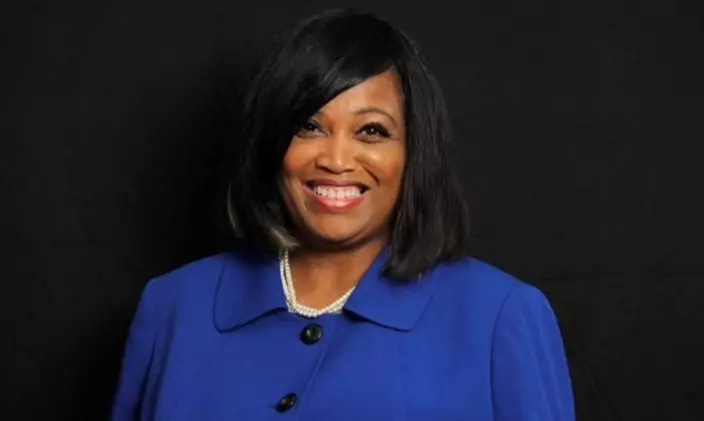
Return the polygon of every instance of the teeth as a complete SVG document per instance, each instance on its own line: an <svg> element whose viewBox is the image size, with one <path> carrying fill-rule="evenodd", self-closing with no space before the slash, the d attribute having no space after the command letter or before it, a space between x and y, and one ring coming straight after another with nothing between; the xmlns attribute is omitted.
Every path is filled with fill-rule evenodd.
<svg viewBox="0 0 704 421"><path fill-rule="evenodd" d="M345 199L357 197L361 195L361 191L360 187L356 186L337 187L323 186L315 186L314 191L317 195L324 196L333 199Z"/></svg>

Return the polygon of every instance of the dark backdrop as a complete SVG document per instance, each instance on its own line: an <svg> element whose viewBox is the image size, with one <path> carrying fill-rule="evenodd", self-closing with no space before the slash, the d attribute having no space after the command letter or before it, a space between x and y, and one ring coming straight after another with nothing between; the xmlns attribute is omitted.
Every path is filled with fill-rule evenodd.
<svg viewBox="0 0 704 421"><path fill-rule="evenodd" d="M704 39L702 2L655 0L597 6L593 2L485 1L451 3L368 1L354 4L381 14L403 28L422 45L447 97L457 141L455 155L472 209L476 255L542 288L550 296L563 328L581 420L702 420L698 400L704 398L704 332L703 183ZM18 2L0 13L3 30L0 153L0 351L0 418L8 420L105 420L115 385L126 329L143 285L151 277L225 247L227 238L219 205L218 166L223 163L223 144L233 141L233 113L252 62L276 30L332 3L313 1L302 7L286 1L78 0L59 2Z"/></svg>

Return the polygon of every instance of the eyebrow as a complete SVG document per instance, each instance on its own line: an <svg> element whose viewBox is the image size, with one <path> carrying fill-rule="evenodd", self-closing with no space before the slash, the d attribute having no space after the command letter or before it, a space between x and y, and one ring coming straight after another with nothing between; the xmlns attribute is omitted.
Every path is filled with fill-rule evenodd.
<svg viewBox="0 0 704 421"><path fill-rule="evenodd" d="M374 113L381 114L386 116L391 120L394 125L395 126L399 126L398 125L395 118L388 112L380 108L371 106L373 107L365 107L357 109L353 112L356 115L361 115L365 114Z"/></svg>

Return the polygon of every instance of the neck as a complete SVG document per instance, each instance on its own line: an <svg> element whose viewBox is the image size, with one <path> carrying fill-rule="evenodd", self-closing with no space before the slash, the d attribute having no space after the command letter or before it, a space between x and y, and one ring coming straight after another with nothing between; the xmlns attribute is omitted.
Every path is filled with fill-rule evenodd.
<svg viewBox="0 0 704 421"><path fill-rule="evenodd" d="M303 248L292 251L289 258L294 287L298 298L304 304L313 306L326 305L356 285L387 242L381 239L350 249L332 251L314 250Z"/></svg>

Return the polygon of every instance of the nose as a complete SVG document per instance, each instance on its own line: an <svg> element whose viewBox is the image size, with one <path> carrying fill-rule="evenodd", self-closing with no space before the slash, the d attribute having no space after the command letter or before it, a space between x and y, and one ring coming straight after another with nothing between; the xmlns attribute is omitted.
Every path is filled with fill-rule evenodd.
<svg viewBox="0 0 704 421"><path fill-rule="evenodd" d="M357 166L353 142L345 136L341 135L330 136L326 138L321 146L321 150L317 157L316 162L317 167L325 171L335 174L341 174L354 171Z"/></svg>

